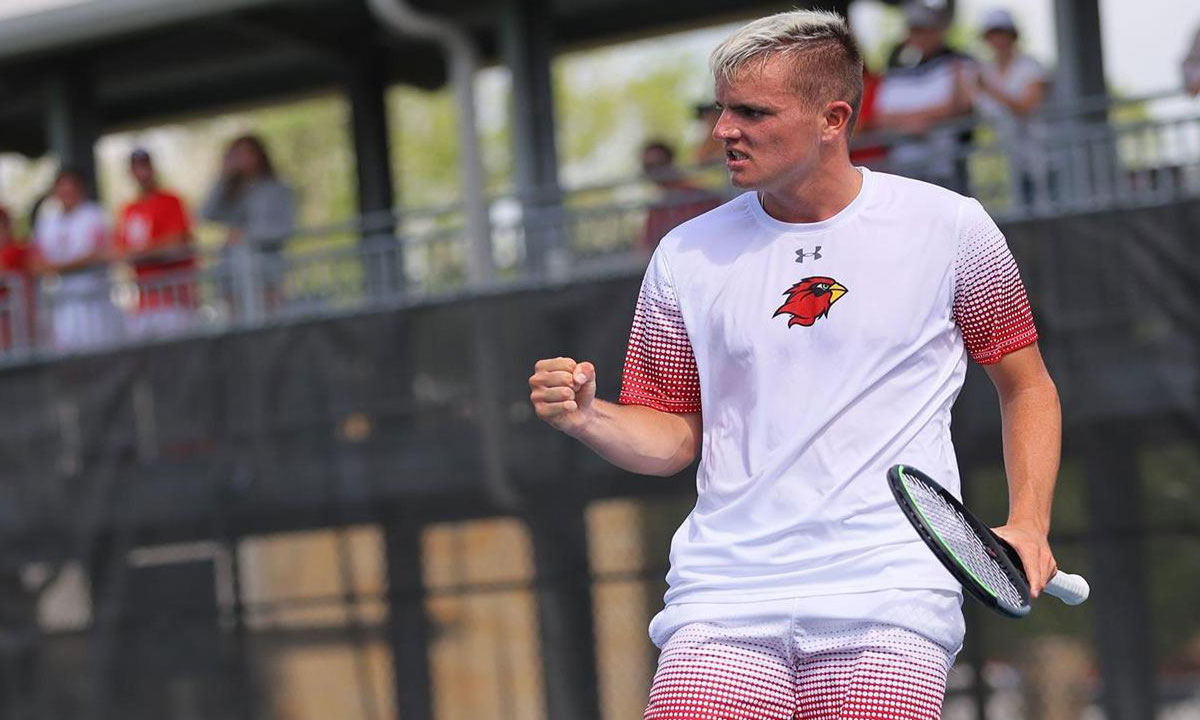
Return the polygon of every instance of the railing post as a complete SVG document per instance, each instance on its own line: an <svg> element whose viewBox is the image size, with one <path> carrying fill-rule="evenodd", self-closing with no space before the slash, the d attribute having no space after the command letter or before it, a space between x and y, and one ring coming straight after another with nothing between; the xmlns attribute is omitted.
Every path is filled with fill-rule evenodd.
<svg viewBox="0 0 1200 720"><path fill-rule="evenodd" d="M247 242L239 242L231 246L229 255L233 289L233 312L235 324L246 325L255 325L263 320L263 288L257 280L261 280L261 275L258 271L258 255Z"/></svg>

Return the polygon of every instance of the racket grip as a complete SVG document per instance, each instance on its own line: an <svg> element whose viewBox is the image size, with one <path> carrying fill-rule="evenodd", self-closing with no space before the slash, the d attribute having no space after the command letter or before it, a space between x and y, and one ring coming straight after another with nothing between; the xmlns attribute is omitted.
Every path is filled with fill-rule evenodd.
<svg viewBox="0 0 1200 720"><path fill-rule="evenodd" d="M1089 584L1082 576L1066 573L1060 570L1048 581L1045 587L1046 592L1058 598L1068 605L1078 605L1088 599L1090 592Z"/></svg>

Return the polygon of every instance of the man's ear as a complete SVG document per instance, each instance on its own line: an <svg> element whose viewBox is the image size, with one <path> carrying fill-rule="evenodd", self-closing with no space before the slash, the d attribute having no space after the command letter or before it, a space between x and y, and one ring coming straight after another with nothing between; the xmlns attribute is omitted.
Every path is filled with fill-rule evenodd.
<svg viewBox="0 0 1200 720"><path fill-rule="evenodd" d="M841 136L849 137L850 121L853 111L850 105L844 101L833 101L825 107L823 115L823 140L832 141Z"/></svg>

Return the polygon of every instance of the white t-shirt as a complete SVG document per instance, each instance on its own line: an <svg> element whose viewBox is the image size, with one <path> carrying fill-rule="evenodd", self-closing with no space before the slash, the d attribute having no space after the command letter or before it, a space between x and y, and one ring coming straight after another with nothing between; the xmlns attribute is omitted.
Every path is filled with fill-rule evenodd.
<svg viewBox="0 0 1200 720"><path fill-rule="evenodd" d="M48 300L54 344L59 350L76 350L99 346L112 339L116 331L115 312L107 296L107 271L103 264L65 274L60 278L57 290ZM39 214L34 231L36 247L45 260L52 264L64 264L79 261L103 250L107 242L107 230L103 208L94 202L86 202L67 213L55 208L47 208Z"/></svg>
<svg viewBox="0 0 1200 720"><path fill-rule="evenodd" d="M1024 54L1017 54L1003 71L994 63L983 64L980 68L981 76L992 85L1004 91L1009 97L1018 98L1023 97L1031 86L1037 83L1047 81L1047 74L1044 68L1036 59ZM993 122L1000 122L1017 119L1007 107L988 94L980 92L974 100L979 111L984 117Z"/></svg>
<svg viewBox="0 0 1200 720"><path fill-rule="evenodd" d="M876 112L883 114L902 114L924 111L946 105L954 99L959 75L971 61L965 56L948 51L910 67L892 67L883 75L876 99ZM920 175L946 179L952 177L961 128L949 127L934 127L921 136L897 142L889 152L889 162L896 163L899 171L907 175Z"/></svg>
<svg viewBox="0 0 1200 720"><path fill-rule="evenodd" d="M987 93L977 92L974 102L982 117L993 125L1010 158L1016 159L1025 169L1036 170L1042 167L1047 153L1047 129L1044 123L1035 118L1027 119L1016 116L1010 109ZM1047 81L1047 73L1038 61L1028 55L1020 54L1014 57L1003 73L995 63L982 64L980 71L984 79L1012 98L1022 98L1034 84Z"/></svg>
<svg viewBox="0 0 1200 720"><path fill-rule="evenodd" d="M666 603L752 602L909 589L961 592L958 584L920 540L896 504L886 483L886 469L899 462L922 469L957 495L960 483L950 436L950 410L964 379L968 352L978 363L990 363L1037 340L1023 284L1003 236L978 202L927 183L864 169L862 188L855 200L833 218L812 224L787 224L768 216L752 191L675 229L659 244L643 281L628 348L620 401L675 413L703 412L703 435L696 506L673 537Z"/></svg>
<svg viewBox="0 0 1200 720"><path fill-rule="evenodd" d="M96 202L86 202L67 212L54 208L47 208L38 215L34 233L37 248L46 261L53 264L64 264L83 259L100 251L105 245L107 232L104 211Z"/></svg>

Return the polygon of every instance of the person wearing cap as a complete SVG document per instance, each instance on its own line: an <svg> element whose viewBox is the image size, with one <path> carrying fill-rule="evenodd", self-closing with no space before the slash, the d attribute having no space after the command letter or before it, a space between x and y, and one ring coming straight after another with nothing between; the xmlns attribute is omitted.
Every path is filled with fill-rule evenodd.
<svg viewBox="0 0 1200 720"><path fill-rule="evenodd" d="M1019 32L1011 15L1006 9L996 8L985 14L981 29L982 38L991 50L991 59L981 64L974 103L982 118L994 128L1010 162L1010 175L1015 185L1014 192L1027 205L1051 192L1050 174L1046 160L1046 128L1033 117L1045 101L1048 85L1048 73L1038 61L1018 49Z"/></svg>
<svg viewBox="0 0 1200 720"><path fill-rule="evenodd" d="M121 210L116 230L116 245L121 257L133 267L139 291L138 305L129 322L130 331L136 336L169 334L184 329L190 320L195 303L194 273L195 261L191 248L192 236L187 212L180 196L160 188L151 156L146 150L136 149L131 153L129 170L138 188L138 197Z"/></svg>
<svg viewBox="0 0 1200 720"><path fill-rule="evenodd" d="M903 6L908 36L890 53L885 74L876 99L876 127L885 132L903 135L894 145L889 154L889 165L894 171L962 192L967 191L965 149L971 138L970 129L954 122L965 120L972 110L968 78L973 74L974 59L948 46L946 36L950 20L949 9L945 3L934 0L911 0Z"/></svg>

